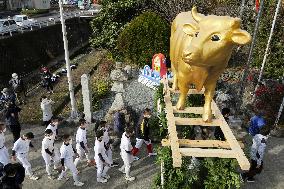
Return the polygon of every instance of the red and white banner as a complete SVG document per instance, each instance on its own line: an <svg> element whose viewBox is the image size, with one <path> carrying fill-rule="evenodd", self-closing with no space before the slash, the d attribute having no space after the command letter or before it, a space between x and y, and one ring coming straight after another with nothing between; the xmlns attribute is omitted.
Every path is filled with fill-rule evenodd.
<svg viewBox="0 0 284 189"><path fill-rule="evenodd" d="M259 10L260 4L260 0L255 0L255 4L256 12L260 11Z"/></svg>

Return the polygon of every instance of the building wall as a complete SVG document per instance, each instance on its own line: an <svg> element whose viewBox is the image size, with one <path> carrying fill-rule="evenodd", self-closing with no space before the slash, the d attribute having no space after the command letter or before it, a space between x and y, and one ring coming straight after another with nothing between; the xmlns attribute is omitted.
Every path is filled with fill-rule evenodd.
<svg viewBox="0 0 284 189"><path fill-rule="evenodd" d="M50 7L50 0L33 0L35 10L36 9L49 9Z"/></svg>

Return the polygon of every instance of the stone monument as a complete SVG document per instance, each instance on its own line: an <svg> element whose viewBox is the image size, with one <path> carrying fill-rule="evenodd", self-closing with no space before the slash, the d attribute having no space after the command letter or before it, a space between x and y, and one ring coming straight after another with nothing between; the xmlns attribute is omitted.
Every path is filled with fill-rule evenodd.
<svg viewBox="0 0 284 189"><path fill-rule="evenodd" d="M83 74L81 77L82 92L83 98L84 112L86 121L89 123L91 123L92 119L92 95L90 85L90 76L86 74Z"/></svg>

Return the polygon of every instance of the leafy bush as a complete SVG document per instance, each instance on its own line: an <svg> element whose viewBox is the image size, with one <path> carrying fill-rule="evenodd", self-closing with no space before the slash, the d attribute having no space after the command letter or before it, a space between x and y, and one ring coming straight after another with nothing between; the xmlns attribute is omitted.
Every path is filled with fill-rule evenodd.
<svg viewBox="0 0 284 189"><path fill-rule="evenodd" d="M253 105L256 110L262 110L267 121L268 125L272 126L273 125L275 120L278 113L279 107L282 101L282 100L284 93L284 85L278 82L274 81L266 82L266 83L267 84L259 86L256 92L256 99ZM282 119L279 121L283 122L284 120Z"/></svg>
<svg viewBox="0 0 284 189"><path fill-rule="evenodd" d="M284 24L284 20L280 18L284 18L284 11L279 10L278 16L275 27L269 51L269 55L266 64L264 68L265 73L264 78L281 78L283 75L284 69L282 61L278 61L284 59L284 53L283 55L284 47L283 29L282 27ZM257 39L253 52L253 57L252 66L260 68L263 60L266 47L273 19L276 6L276 2L273 0L264 1L264 7L259 28L258 30ZM253 18L252 21L247 23L248 29L252 32L254 28L255 24Z"/></svg>
<svg viewBox="0 0 284 189"><path fill-rule="evenodd" d="M174 168L172 165L172 156L170 147L163 147L158 150L157 163L163 162L164 166L164 189L181 189L179 188L187 189L196 188L215 189L240 188L240 183L239 176L236 170L237 164L236 160L232 159L208 158L198 158L199 166L194 166L192 170L189 166L191 163L191 157L182 157L182 166L179 168ZM162 105L162 112L158 114L160 120L161 128L160 132L162 137L166 137L167 133L167 121L165 111L164 109L165 105L163 91L163 85L161 84L155 94L155 102L156 104L159 98ZM202 106L204 102L204 95L190 95L187 99L186 106ZM177 127L177 131L179 132L179 138L185 138L189 139L193 131L192 127L187 126L187 127L182 126L181 129ZM159 172L154 179L153 188L161 188L161 175ZM196 115L189 114L184 117L195 117ZM156 106L155 108L156 112L157 110Z"/></svg>
<svg viewBox="0 0 284 189"><path fill-rule="evenodd" d="M158 156L157 163L164 162L164 189L181 189L179 188L188 189L201 188L208 189L221 189L236 188L240 188L240 182L239 175L236 171L237 163L238 162L234 159L204 158L198 158L199 165L194 166L194 168L190 168L189 166L191 163L191 157L182 157L182 166L179 168L175 168L171 165L173 164L171 150L169 147L163 147L158 149ZM161 175L160 173L154 178L153 188L161 188Z"/></svg>
<svg viewBox="0 0 284 189"><path fill-rule="evenodd" d="M155 13L151 12L145 12L140 15L130 22L128 26L123 30L119 36L118 41L118 49L126 59L132 61L140 66L144 66L146 64L151 64L151 61L154 54L158 53L162 53L168 56L169 49L170 29L170 25L163 19Z"/></svg>
<svg viewBox="0 0 284 189"><path fill-rule="evenodd" d="M96 91L98 95L99 98L103 98L104 97L108 94L110 87L110 85L108 81L101 79L100 81L99 79L96 83L97 87L96 85Z"/></svg>
<svg viewBox="0 0 284 189"><path fill-rule="evenodd" d="M236 188L240 188L240 183L239 174L236 172L237 162L235 159L230 159L210 158L205 158L203 162L204 167L207 173L208 173L206 177L203 182L204 182L204 188L207 189L221 189Z"/></svg>
<svg viewBox="0 0 284 189"><path fill-rule="evenodd" d="M114 0L104 0L100 3L102 4L102 9L98 15L91 21L91 26L93 30L93 34L90 40L92 46L96 48L101 48L109 50L113 55L116 59L118 57L117 50L117 39L120 33L128 22L133 18L139 14L145 6L145 0L122 0L118 1Z"/></svg>
<svg viewBox="0 0 284 189"><path fill-rule="evenodd" d="M39 14L44 14L49 12L49 9L23 9L21 12L21 14L25 14L26 15L31 16Z"/></svg>

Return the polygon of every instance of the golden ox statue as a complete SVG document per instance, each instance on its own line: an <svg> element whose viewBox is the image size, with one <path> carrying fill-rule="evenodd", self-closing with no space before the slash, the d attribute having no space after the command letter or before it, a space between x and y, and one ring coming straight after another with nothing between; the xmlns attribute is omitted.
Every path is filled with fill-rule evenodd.
<svg viewBox="0 0 284 189"><path fill-rule="evenodd" d="M227 66L234 46L237 45L245 45L251 41L251 35L247 32L240 29L241 23L240 19L227 16L205 15L198 13L196 7L193 7L191 12L183 12L177 15L172 24L171 30L170 47L170 56L172 64L172 68L174 75L173 89L175 90L180 89L180 96L177 105L176 104L177 109L185 109L185 102L190 84L194 84L197 90L200 91L204 85L205 91L205 101L203 115L203 121L208 122L212 122L212 117L211 102L215 92L216 83L219 77Z"/></svg>

